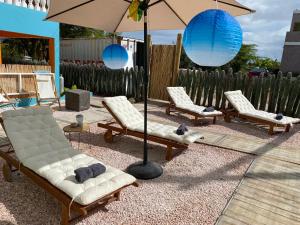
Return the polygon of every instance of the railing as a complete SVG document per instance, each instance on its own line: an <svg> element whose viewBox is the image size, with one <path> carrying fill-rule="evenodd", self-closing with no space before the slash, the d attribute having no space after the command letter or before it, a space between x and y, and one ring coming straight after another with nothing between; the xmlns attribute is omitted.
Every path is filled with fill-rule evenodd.
<svg viewBox="0 0 300 225"><path fill-rule="evenodd" d="M50 0L0 0L0 3L4 3L13 5L30 9L34 10L39 11L47 12L49 8L50 4Z"/></svg>

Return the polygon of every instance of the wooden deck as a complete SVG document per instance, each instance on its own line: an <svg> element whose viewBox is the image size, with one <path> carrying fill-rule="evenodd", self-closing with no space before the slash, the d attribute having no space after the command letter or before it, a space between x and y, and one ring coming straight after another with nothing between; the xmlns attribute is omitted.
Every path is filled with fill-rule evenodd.
<svg viewBox="0 0 300 225"><path fill-rule="evenodd" d="M245 177L237 189L235 193L216 224L219 225L226 225L253 224L258 225L262 224L267 225L275 225L280 224L293 225L300 224L300 165L266 157L262 157L255 160L247 172Z"/></svg>

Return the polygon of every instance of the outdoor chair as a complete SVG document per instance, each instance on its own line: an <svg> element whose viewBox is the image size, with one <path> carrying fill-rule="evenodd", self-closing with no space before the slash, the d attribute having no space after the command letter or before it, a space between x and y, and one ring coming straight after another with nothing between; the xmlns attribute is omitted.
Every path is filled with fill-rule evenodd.
<svg viewBox="0 0 300 225"><path fill-rule="evenodd" d="M219 117L224 116L222 112L216 110L212 112L205 112L206 107L202 106L195 105L191 99L187 94L184 88L182 87L167 87L167 92L169 96L170 100L170 102L166 110L166 115L170 115L172 109L181 112L191 115L195 117L195 121L197 122L199 118L213 118L213 122L215 125L217 117Z"/></svg>
<svg viewBox="0 0 300 225"><path fill-rule="evenodd" d="M107 129L104 138L106 142L111 143L113 140L114 135L113 132L117 132L117 135L122 134L140 138L144 138L144 118L140 112L129 102L125 96L121 96L117 97L112 97L104 98L103 105L109 112L112 116L116 122L102 123L98 123L98 126ZM195 131L189 130L183 135L177 135L176 133L177 127L163 124L158 122L148 121L148 140L157 143L167 146L166 160L171 160L173 156L173 148L182 149L187 149L188 145L203 137L200 133Z"/></svg>
<svg viewBox="0 0 300 225"><path fill-rule="evenodd" d="M16 107L17 101L9 98L9 97L5 91L0 87L0 109L2 112L4 108L4 110L11 109L16 109Z"/></svg>
<svg viewBox="0 0 300 225"><path fill-rule="evenodd" d="M269 134L272 135L274 134L274 127L284 127L286 132L289 132L290 128L294 124L300 123L300 119L285 116L280 120L276 120L276 114L263 111L259 110L256 110L249 100L244 96L240 90L236 90L238 91L233 91L225 92L225 96L234 109L226 109L225 121L230 122L232 117L237 117L256 123L269 126Z"/></svg>
<svg viewBox="0 0 300 225"><path fill-rule="evenodd" d="M41 105L43 103L49 103L51 104L58 103L60 110L61 108L61 106L59 97L57 94L54 77L52 74L36 74L35 79L36 92L37 100L38 105Z"/></svg>
<svg viewBox="0 0 300 225"><path fill-rule="evenodd" d="M75 219L70 216L72 211L78 215L78 217L86 216L88 211L98 206L102 206L114 201L119 200L121 190L131 185L138 186L134 177L122 171L106 165L106 172L94 178L90 178L83 183L78 183L75 178L74 170L101 162L94 158L73 149L53 117L50 108L46 107L38 107L4 112L2 116L2 124L14 150L15 151L0 151L0 157L4 159L3 173L6 180L12 181L11 172L13 167L17 170L21 172L59 201L62 205L61 222L62 225L66 225ZM30 211L27 215L30 216Z"/></svg>

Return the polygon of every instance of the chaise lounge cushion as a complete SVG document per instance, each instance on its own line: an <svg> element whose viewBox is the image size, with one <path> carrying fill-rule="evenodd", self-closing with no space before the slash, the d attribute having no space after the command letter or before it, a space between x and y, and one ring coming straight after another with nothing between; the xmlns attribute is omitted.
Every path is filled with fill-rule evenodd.
<svg viewBox="0 0 300 225"><path fill-rule="evenodd" d="M68 195L76 202L82 205L87 205L125 186L132 184L136 180L132 176L112 167L106 165L106 172L94 178L88 180L81 184L76 182L74 170L94 164L99 163L104 164L98 160L73 149L65 137L52 115L52 111L46 107L42 107L37 109L23 109L15 111L7 111L2 114L7 134L15 150L17 156L22 164L47 180L53 185Z"/></svg>
<svg viewBox="0 0 300 225"><path fill-rule="evenodd" d="M295 118L284 116L283 117L281 120L277 120L275 119L277 114L267 112L259 110L257 110L252 112L252 111L245 113L242 114L247 116L254 117L255 117L259 119L265 120L271 122L275 124L281 125L285 125L289 124L298 123L300 122L300 119L296 118Z"/></svg>
<svg viewBox="0 0 300 225"><path fill-rule="evenodd" d="M174 103L177 108L179 108L192 112L199 114L201 116L217 116L222 115L222 112L216 110L213 112L204 112L204 110L206 107L195 105L190 98L186 93L185 89L182 87L167 87L167 91L168 91L170 97Z"/></svg>
<svg viewBox="0 0 300 225"><path fill-rule="evenodd" d="M104 98L104 101L110 109L118 118L124 127L133 131L144 132L144 118L138 110L129 102L125 96L120 96L118 97L112 97ZM148 134L151 135L167 139L186 144L190 144L203 137L199 132L194 131L190 130L183 135L177 135L176 133L177 127L150 121L148 121Z"/></svg>
<svg viewBox="0 0 300 225"><path fill-rule="evenodd" d="M256 110L249 100L244 96L240 90L236 91L229 91L224 93L226 97L232 106L240 113L244 113L256 111Z"/></svg>
<svg viewBox="0 0 300 225"><path fill-rule="evenodd" d="M138 124L143 123L143 117L139 111L134 107L132 105L127 99L125 96L120 96L116 97L108 97L103 99L106 104L112 111L115 115L117 115L119 120L122 124L124 126L130 129L136 127Z"/></svg>
<svg viewBox="0 0 300 225"><path fill-rule="evenodd" d="M233 91L225 92L225 94L227 98L230 103L241 115L243 115L271 122L275 124L282 125L286 125L300 122L300 119L284 116L282 120L277 120L275 119L277 114L267 112L259 110L256 110L248 99L244 96L240 90L236 91Z"/></svg>
<svg viewBox="0 0 300 225"><path fill-rule="evenodd" d="M199 132L188 129L190 130L186 132L185 131L184 135L177 135L176 133L177 127L172 126L163 124L156 122L151 122L149 121L147 125L148 125L148 134L151 135L175 141L180 143L189 144L193 143L199 139L203 137ZM140 123L132 130L144 133L144 123Z"/></svg>

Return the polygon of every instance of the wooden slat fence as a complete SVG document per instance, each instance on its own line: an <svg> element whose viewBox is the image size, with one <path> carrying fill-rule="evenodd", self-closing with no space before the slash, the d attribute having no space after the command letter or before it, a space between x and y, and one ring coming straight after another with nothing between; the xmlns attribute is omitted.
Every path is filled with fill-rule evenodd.
<svg viewBox="0 0 300 225"><path fill-rule="evenodd" d="M215 71L211 72L198 70L180 70L178 79L176 85L185 87L187 92L195 103L199 105L212 106L218 109L225 109L228 104L225 97L224 92L234 90L241 90L254 106L257 109L263 110L275 113L281 112L289 116L300 117L300 76L294 77L290 74L284 76L280 73L276 75L272 74L264 76L249 78L247 74L220 71Z"/></svg>
<svg viewBox="0 0 300 225"><path fill-rule="evenodd" d="M51 72L51 66L45 65L27 65L9 64L0 64L0 73L32 73L35 71L47 71Z"/></svg>
<svg viewBox="0 0 300 225"><path fill-rule="evenodd" d="M64 79L65 87L71 87L74 85L81 89L88 90L98 95L107 96L112 96L123 95L129 98L134 98L138 101L143 99L143 69L137 68L133 69L119 70L111 70L104 67L100 67L95 65L82 65L70 63L62 63L60 66L60 71Z"/></svg>

